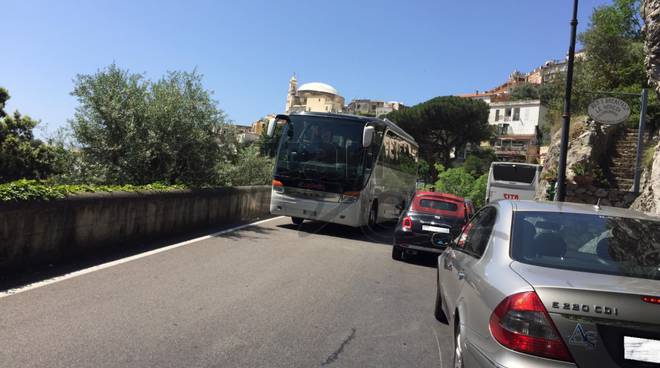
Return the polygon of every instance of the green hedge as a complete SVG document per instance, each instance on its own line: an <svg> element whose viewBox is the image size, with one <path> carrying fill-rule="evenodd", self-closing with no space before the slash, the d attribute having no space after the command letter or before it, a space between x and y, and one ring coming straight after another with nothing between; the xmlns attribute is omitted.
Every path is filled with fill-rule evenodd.
<svg viewBox="0 0 660 368"><path fill-rule="evenodd" d="M44 200L49 200L62 198L79 193L109 192L120 191L128 192L145 191L166 191L182 189L187 189L182 185L167 185L156 183L145 185L64 185L23 179L7 183L0 184L0 202Z"/></svg>

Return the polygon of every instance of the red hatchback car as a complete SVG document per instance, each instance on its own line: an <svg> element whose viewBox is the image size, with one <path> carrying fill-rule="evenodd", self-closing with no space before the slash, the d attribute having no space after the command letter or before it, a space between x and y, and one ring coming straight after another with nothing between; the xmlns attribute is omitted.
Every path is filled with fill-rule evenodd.
<svg viewBox="0 0 660 368"><path fill-rule="evenodd" d="M469 200L451 194L435 192L418 191L412 200L408 209L403 212L395 229L392 258L398 260L402 259L405 252L418 252L441 253L448 242L459 234L462 227L472 215L474 211L472 204ZM447 236L436 236L435 241L430 240L435 233L443 234Z"/></svg>

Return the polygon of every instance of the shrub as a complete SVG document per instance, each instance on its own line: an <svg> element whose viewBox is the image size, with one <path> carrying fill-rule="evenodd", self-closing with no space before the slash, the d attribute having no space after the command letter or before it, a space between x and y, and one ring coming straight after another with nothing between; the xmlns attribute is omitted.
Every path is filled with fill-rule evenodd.
<svg viewBox="0 0 660 368"><path fill-rule="evenodd" d="M476 178L464 170L463 166L442 171L438 176L438 180L435 185L436 191L446 193L452 194L466 198L471 200L477 209L485 204L486 189L488 180L488 173L484 174Z"/></svg>
<svg viewBox="0 0 660 368"><path fill-rule="evenodd" d="M244 148L239 151L236 162L231 163L227 163L221 166L219 170L220 182L228 186L260 185L269 184L272 179L274 160L259 153L259 148L256 144Z"/></svg>
<svg viewBox="0 0 660 368"><path fill-rule="evenodd" d="M486 173L477 178L473 183L468 198L470 198L476 208L482 207L485 203L486 191L488 179L488 174Z"/></svg>
<svg viewBox="0 0 660 368"><path fill-rule="evenodd" d="M643 165L646 169L650 170L653 164L653 160L655 155L656 150L656 146L652 145L644 150L643 157Z"/></svg>
<svg viewBox="0 0 660 368"><path fill-rule="evenodd" d="M126 192L147 191L168 191L172 190L185 189L186 187L182 185L167 185L160 183L155 183L144 185L117 185L113 186L101 185L65 185L55 184L45 181L41 181L21 179L16 181L0 184L0 202L41 200L49 200L62 198L79 193L107 192L122 191Z"/></svg>
<svg viewBox="0 0 660 368"><path fill-rule="evenodd" d="M472 185L475 179L461 167L457 168L453 168L440 172L435 186L437 191L452 194L463 197L468 197L472 189Z"/></svg>
<svg viewBox="0 0 660 368"><path fill-rule="evenodd" d="M577 176L582 176L587 175L590 173L586 164L579 163L575 163L570 168L573 173Z"/></svg>

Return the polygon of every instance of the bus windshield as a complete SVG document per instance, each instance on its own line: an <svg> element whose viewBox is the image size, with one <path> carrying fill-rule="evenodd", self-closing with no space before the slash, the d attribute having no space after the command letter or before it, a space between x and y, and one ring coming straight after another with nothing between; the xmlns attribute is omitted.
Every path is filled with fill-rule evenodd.
<svg viewBox="0 0 660 368"><path fill-rule="evenodd" d="M503 165L493 165L493 180L497 181L514 182L529 184L533 183L536 176L537 168L532 166L509 164Z"/></svg>
<svg viewBox="0 0 660 368"><path fill-rule="evenodd" d="M354 191L360 190L363 182L364 168L364 151L362 147L362 135L364 124L360 122L346 119L313 116L293 115L289 123L284 127L276 161L275 175L278 179L289 181L288 186L300 186L299 182L311 182L318 183L314 189L330 192Z"/></svg>

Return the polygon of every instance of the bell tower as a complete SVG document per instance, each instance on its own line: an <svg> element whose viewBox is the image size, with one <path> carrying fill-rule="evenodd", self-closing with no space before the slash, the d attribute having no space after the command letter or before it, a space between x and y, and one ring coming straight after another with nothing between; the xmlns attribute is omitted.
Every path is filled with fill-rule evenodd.
<svg viewBox="0 0 660 368"><path fill-rule="evenodd" d="M289 113L296 102L297 85L297 81L296 77L294 73L290 79L289 84L286 104L285 111L285 113Z"/></svg>

